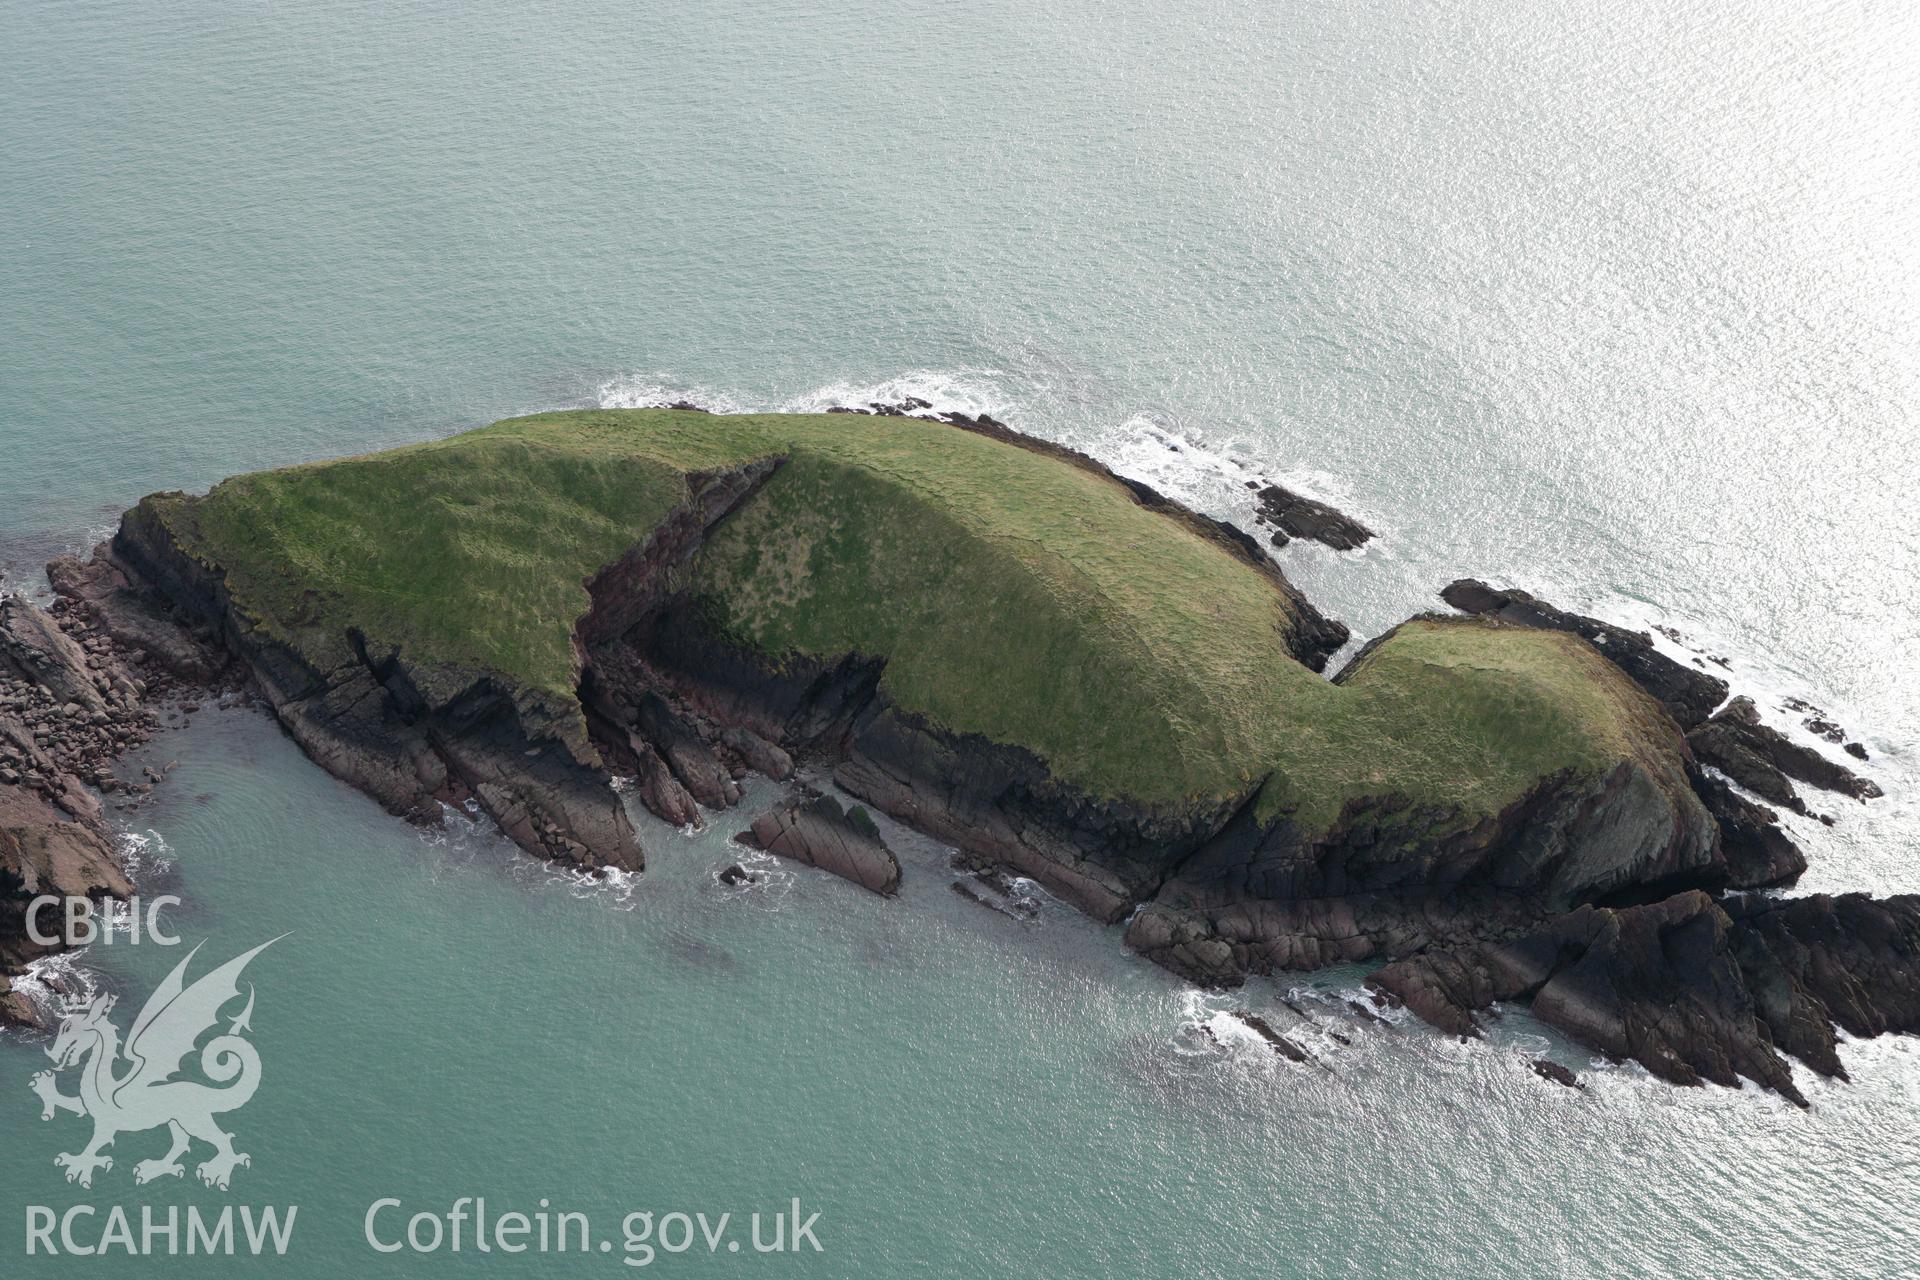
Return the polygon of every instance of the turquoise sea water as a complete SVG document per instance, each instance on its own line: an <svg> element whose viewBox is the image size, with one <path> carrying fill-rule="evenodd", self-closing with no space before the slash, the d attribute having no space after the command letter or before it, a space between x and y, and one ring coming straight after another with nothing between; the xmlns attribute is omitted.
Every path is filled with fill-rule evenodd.
<svg viewBox="0 0 1920 1280"><path fill-rule="evenodd" d="M1221 515L1243 514L1245 476L1280 475L1353 509L1384 535L1362 555L1288 548L1288 573L1366 636L1469 572L1692 638L1767 705L1805 695L1866 740L1889 798L1797 830L1814 864L1804 888L1919 891L1920 395L1920 20L1903 4L1047 4L54 5L4 2L0 28L0 566L21 586L50 551L89 544L138 495L252 468L418 440L539 407L691 395L725 406L807 406L909 391L1078 444ZM74 1117L43 1124L26 1085L40 1046L0 1039L0 1275L75 1275L82 1263L23 1256L26 1205L300 1205L285 1275L618 1272L622 1255L375 1255L360 1238L368 1204L578 1209L615 1245L626 1211L769 1212L800 1196L825 1252L660 1255L648 1271L853 1276L1906 1275L1920 1239L1920 1043L1846 1045L1851 1085L1804 1080L1810 1114L1751 1091L1673 1091L1630 1069L1595 1069L1580 1096L1536 1080L1519 1051L1587 1057L1513 1013L1481 1045L1355 1023L1343 1006L1360 972L1299 977L1315 1069L1205 1048L1192 1023L1237 1006L1292 1024L1284 983L1206 1001L1125 954L1116 935L1054 906L1028 927L949 894L940 849L903 837L907 893L886 903L807 871L745 896L710 884L753 803L692 838L647 825L651 870L631 886L584 888L477 829L410 830L313 768L263 717L212 708L153 747L180 768L126 827L143 841L142 888L184 896L177 927L219 959L292 929L254 964L262 1090L228 1121L254 1159L227 1191L130 1181L158 1135L126 1137L90 1193L66 1185L51 1161L85 1134ZM96 946L80 964L135 1006L179 953ZM260 1263L113 1259L91 1269L255 1275Z"/></svg>

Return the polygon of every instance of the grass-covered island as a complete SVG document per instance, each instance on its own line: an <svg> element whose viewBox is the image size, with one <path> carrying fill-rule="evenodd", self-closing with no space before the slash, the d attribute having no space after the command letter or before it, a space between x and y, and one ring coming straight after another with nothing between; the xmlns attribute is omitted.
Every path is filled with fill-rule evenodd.
<svg viewBox="0 0 1920 1280"><path fill-rule="evenodd" d="M1125 920L1132 947L1205 983L1344 960L1390 959L1379 989L1462 1031L1488 1001L1525 997L1577 1036L1676 1080L1752 1078L1794 1092L1775 1042L1825 1070L1832 1052L1830 970L1760 940L1830 924L1832 915L1719 904L1710 894L1778 882L1799 869L1759 807L1700 770L1688 738L1725 686L1677 700L1589 629L1531 618L1420 616L1375 640L1331 680L1318 672L1347 636L1292 587L1257 542L1076 455L983 422L843 414L731 416L649 410L546 413L391 452L234 477L201 496L161 493L142 500L90 565L55 564L54 581L121 637L207 624L309 755L402 814L433 815L442 801L475 801L536 855L636 870L645 862L610 777L631 774L646 805L675 822L733 803L743 772L823 771L864 802L955 845L973 866L1010 866L1106 921ZM1883 1030L1920 1015L1882 1010ZM1849 972L1895 963L1874 951ZM1912 943L1914 912L1893 909Z"/></svg>

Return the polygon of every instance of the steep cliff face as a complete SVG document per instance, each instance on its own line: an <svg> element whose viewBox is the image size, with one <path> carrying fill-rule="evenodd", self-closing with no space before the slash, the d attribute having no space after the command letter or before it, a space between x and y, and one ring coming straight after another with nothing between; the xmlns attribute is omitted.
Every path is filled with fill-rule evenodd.
<svg viewBox="0 0 1920 1280"><path fill-rule="evenodd" d="M1725 867L1711 821L1689 789L1674 784L1675 760L1624 760L1599 775L1557 774L1490 818L1407 804L1393 795L1350 803L1338 823L1326 831L1304 831L1286 819L1263 825L1248 811L1176 868L1128 927L1128 945L1195 981L1226 986L1245 976L1401 955L1437 940L1503 935L1579 904L1638 887L1722 881Z"/></svg>
<svg viewBox="0 0 1920 1280"><path fill-rule="evenodd" d="M169 520L169 495L157 495L128 512L111 544L111 557L178 604L215 623L228 650L242 662L284 728L317 764L372 796L391 812L419 820L435 817L440 803L475 802L530 854L637 871L644 861L628 821L576 709L534 689L507 687L487 674L415 665L401 649L376 649L357 628L287 632L234 603L220 562L186 549Z"/></svg>
<svg viewBox="0 0 1920 1280"><path fill-rule="evenodd" d="M1601 769L1550 774L1496 813L1412 802L1388 789L1348 801L1335 822L1323 826L1264 811L1260 785L1238 795L1163 810L1113 801L1065 785L1031 752L945 729L894 704L884 689L882 660L776 664L712 631L693 599L681 596L599 651L591 664L620 722L640 726L639 704L653 698L675 708L676 736L694 737L725 758L724 734L743 731L792 758L823 763L842 787L885 813L953 845L974 862L1006 864L1101 920L1116 921L1137 910L1126 937L1141 953L1195 980L1225 984L1252 974L1405 953L1439 937L1471 937L1523 928L1575 904L1643 886L1725 882L1726 869L1712 819L1686 782L1684 742L1654 704L1621 680L1615 692L1648 727L1649 735Z"/></svg>
<svg viewBox="0 0 1920 1280"><path fill-rule="evenodd" d="M635 775L642 799L677 823L733 802L741 770L787 773L796 758L818 757L851 792L982 859L1007 863L1106 920L1151 899L1231 937L1246 970L1290 962L1281 926L1237 937L1218 912L1236 902L1392 901L1431 887L1556 896L1685 871L1700 859L1697 817L1669 767L1618 767L1648 754L1644 742L1600 744L1621 716L1601 675L1547 645L1481 628L1427 624L1369 648L1398 662L1392 674L1342 696L1308 674L1347 633L1312 609L1253 541L1079 455L982 422L851 431L843 421L592 414L513 424L396 455L234 481L203 500L157 495L127 515L112 556L222 630L295 738L321 763L405 814L471 795L531 850L583 862L638 865L622 816L603 786L608 762ZM542 596L498 531L467 513L499 505L498 473L508 463L540 481L533 496L607 516L576 546L526 527L553 571L580 573L583 589L567 617L570 677L538 665L550 643L525 624L493 631L473 594ZM368 541L367 526L390 519L403 489L430 522L395 546ZM399 581L446 605L402 599L400 622L381 614ZM622 493L634 483L679 497L637 503ZM733 461L661 471L664 456ZM1446 775L1464 755L1476 761L1458 784ZM493 652L486 667L452 657ZM606 462L631 457L630 478Z"/></svg>
<svg viewBox="0 0 1920 1280"><path fill-rule="evenodd" d="M979 736L954 734L876 698L858 717L833 777L842 787L894 817L960 849L976 866L997 862L1031 878L1090 915L1107 922L1118 921L1158 883L1166 866L1199 844L1229 813L1231 802L1199 803L1184 809L1146 807L1094 796L1058 782L1032 753L997 745Z"/></svg>
<svg viewBox="0 0 1920 1280"><path fill-rule="evenodd" d="M1729 878L1724 851L1712 819L1689 783L1687 744L1661 705L1585 646L1569 638L1549 650L1561 669L1583 673L1584 689L1606 691L1607 747L1577 764L1543 769L1496 805L1471 805L1442 790L1417 799L1389 782L1352 788L1333 821L1308 821L1284 800L1248 805L1191 856L1170 865L1162 883L1128 928L1130 946L1196 981L1227 985L1245 976L1405 954L1438 940L1506 935L1575 905L1620 895L1650 897L1686 887L1720 887ZM1524 685L1481 687L1480 650L1467 650L1463 669L1440 665L1453 651L1417 646L1412 653L1431 674L1436 701L1460 706L1489 696L1502 702L1501 721L1527 719ZM1334 680L1357 691L1409 681L1400 653L1440 620L1417 619L1371 640ZM1443 766L1464 781L1472 767L1461 759Z"/></svg>
<svg viewBox="0 0 1920 1280"><path fill-rule="evenodd" d="M840 787L900 821L954 845L976 861L1007 864L1099 919L1117 920L1158 883L1166 858L1194 845L1226 818L1224 804L1165 814L1092 797L1060 784L1033 752L946 730L896 706L880 687L885 661L851 656L831 664L795 658L779 663L731 643L706 624L695 601L679 594L621 636L589 651L596 722L612 753L624 746L643 780L642 799L664 820L683 821L682 793L714 809L729 807L737 796L724 781L749 769L781 778L802 761L830 771Z"/></svg>
<svg viewBox="0 0 1920 1280"><path fill-rule="evenodd" d="M617 709L591 663L594 651L656 613L708 528L752 493L782 461L775 455L738 467L688 473L681 499L635 530L633 546L584 580L583 610L572 626L577 697L450 663L426 661L415 647L376 640L357 625L326 626L329 601L313 591L305 615L270 617L234 597L224 566L191 535L192 505L178 495L155 495L127 513L111 544L67 578L99 577L103 565L213 625L291 736L321 766L404 817L430 821L444 804L474 803L529 853L585 866L640 870L645 858L612 783L609 757L648 780L660 759L644 739L595 742L588 721L640 724L639 708ZM702 745L692 734L677 742L655 721L660 753L691 775ZM693 798L721 808L737 795L725 771L711 764ZM697 810L660 805L683 821L697 820Z"/></svg>

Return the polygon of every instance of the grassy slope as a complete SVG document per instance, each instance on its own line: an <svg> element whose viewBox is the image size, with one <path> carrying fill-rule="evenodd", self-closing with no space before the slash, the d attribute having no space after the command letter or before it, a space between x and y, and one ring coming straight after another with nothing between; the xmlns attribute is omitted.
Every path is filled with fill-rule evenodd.
<svg viewBox="0 0 1920 1280"><path fill-rule="evenodd" d="M570 698L575 682L570 639L572 621L587 609L586 578L633 546L685 494L684 469L725 465L766 449L730 450L672 415L653 432L617 433L580 420L550 430L525 419L385 453L246 475L225 481L203 499L158 499L177 537L224 566L235 600L281 637L328 646L348 624L382 644L403 646L421 666L439 663L471 671L490 671L548 693Z"/></svg>
<svg viewBox="0 0 1920 1280"><path fill-rule="evenodd" d="M696 562L691 584L721 627L771 654L885 653L892 699L951 728L1035 749L1061 779L1100 795L1159 805L1237 794L1271 772L1263 809L1295 808L1312 825L1331 820L1344 797L1394 791L1483 813L1508 803L1545 772L1602 766L1649 732L1646 701L1600 657L1574 638L1459 621L1410 623L1341 688L1301 668L1280 645L1285 603L1266 579L1178 523L1145 511L1109 479L937 423L834 415L723 417L642 410L541 415L390 453L235 478L202 499L175 500L167 515L190 546L226 566L236 598L285 635L327 645L349 624L408 651L416 664L487 670L564 698L574 685L570 625L587 607L583 581L639 540L684 492L682 473L784 452L791 458L755 499L722 526Z"/></svg>

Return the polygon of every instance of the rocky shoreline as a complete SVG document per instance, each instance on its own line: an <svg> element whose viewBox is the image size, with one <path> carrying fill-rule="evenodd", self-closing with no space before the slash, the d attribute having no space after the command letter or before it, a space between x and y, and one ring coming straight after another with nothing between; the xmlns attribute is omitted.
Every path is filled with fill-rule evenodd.
<svg viewBox="0 0 1920 1280"><path fill-rule="evenodd" d="M1387 965L1367 980L1371 988L1441 1029L1466 1037L1481 1034L1477 1015L1501 1001L1527 1000L1533 1015L1616 1060L1632 1060L1670 1083L1737 1085L1743 1076L1807 1106L1780 1054L1789 1054L1826 1078L1847 1079L1837 1051L1835 1026L1858 1038L1920 1031L1920 984L1914 945L1920 938L1920 895L1877 900L1861 894L1780 899L1738 897L1717 901L1697 890L1629 908L1582 907L1513 940L1435 947Z"/></svg>
<svg viewBox="0 0 1920 1280"><path fill-rule="evenodd" d="M1340 962L1382 962L1372 989L1448 1031L1471 1036L1494 1002L1529 1000L1536 1015L1610 1057L1635 1060L1675 1083L1754 1081L1804 1103L1781 1053L1841 1077L1832 1026L1860 1035L1920 1030L1920 899L1747 897L1794 882L1807 864L1770 805L1811 814L1801 786L1864 803L1880 794L1873 781L1772 729L1718 677L1662 654L1649 637L1469 579L1448 586L1444 599L1489 626L1565 632L1626 677L1639 752L1604 774L1547 776L1505 810L1471 824L1388 791L1348 804L1329 828L1262 807L1263 778L1228 800L1160 809L1076 792L1028 750L944 728L894 703L881 686L884 656L769 660L720 634L687 593L683 572L713 531L753 498L786 461L776 458L689 475L687 497L647 537L585 583L591 607L574 625L578 700L502 684L488 673L429 668L354 631L300 646L233 602L222 566L189 550L144 502L87 562L55 561L51 612L14 600L0 616L0 742L16 742L0 780L8 833L0 887L10 905L32 892L126 893L92 789L114 757L152 731L148 702L168 682L243 681L314 761L405 817L430 821L445 803L474 803L529 853L588 867L642 871L646 860L610 780L623 774L648 810L681 827L739 802L749 772L784 781L808 766L871 807L952 846L986 886L1024 876L1100 921L1125 922L1128 947L1208 987ZM914 400L840 412L926 417L1095 472L1262 574L1289 603L1294 625L1279 640L1302 665L1320 671L1348 634L1298 594L1256 540L1067 449L1022 437L989 417L942 414ZM754 822L743 843L831 871L884 896L898 889L901 868L863 813L805 793ZM1361 524L1277 488L1268 505L1280 534L1356 546L1372 535ZM14 973L33 956L0 906L0 956ZM1333 681L1362 680L1391 633L1368 644ZM959 883L964 896L1019 917L1006 895Z"/></svg>
<svg viewBox="0 0 1920 1280"><path fill-rule="evenodd" d="M1505 938L1433 943L1378 970L1367 983L1389 1003L1405 1005L1434 1026L1462 1035L1479 1035L1478 1014L1503 1001L1525 1000L1534 1015L1616 1060L1633 1060L1671 1083L1736 1085L1743 1076L1806 1106L1781 1055L1792 1055L1823 1076L1845 1079L1833 1028L1861 1037L1920 1030L1920 895L1875 899L1862 894L1776 898L1720 892L1789 886L1806 868L1806 859L1779 825L1778 813L1742 792L1807 815L1795 782L1864 802L1883 794L1875 783L1763 724L1750 698L1732 697L1725 681L1662 655L1647 636L1554 608L1522 592L1462 579L1442 593L1456 608L1580 634L1659 699L1687 735L1690 783L1716 821L1725 874L1665 895L1672 884L1648 886L1639 902L1591 903Z"/></svg>
<svg viewBox="0 0 1920 1280"><path fill-rule="evenodd" d="M157 708L216 679L224 664L218 654L158 612L135 628L105 625L134 619L94 610L77 593L77 580L67 580L68 591L43 609L21 595L0 595L0 1022L39 1025L45 1013L13 983L32 963L62 949L33 941L25 925L28 906L36 896L119 898L132 892L107 820L105 796L119 795L123 805L139 802L164 774L149 765L142 777L123 779L114 767L129 752L149 742L160 725ZM41 934L60 932L54 914L39 919Z"/></svg>

